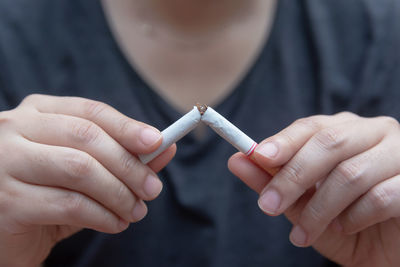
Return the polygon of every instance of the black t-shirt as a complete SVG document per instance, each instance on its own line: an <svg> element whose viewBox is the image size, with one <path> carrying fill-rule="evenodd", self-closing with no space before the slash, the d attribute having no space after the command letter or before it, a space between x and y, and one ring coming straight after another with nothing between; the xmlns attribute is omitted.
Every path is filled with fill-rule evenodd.
<svg viewBox="0 0 400 267"><path fill-rule="evenodd" d="M400 44L400 0L280 0L277 13L270 37L258 59L232 93L215 108L255 140L259 141L275 133L298 118L318 114L331 114L346 110L366 116L389 115L400 119L400 72L398 48ZM263 214L256 205L258 196L227 170L226 161L235 150L210 130L201 141L190 134L179 142L177 155L159 175L164 183L164 189L159 198L149 203L149 213L143 221L132 225L124 233L112 235L86 230L57 245L47 261L47 266L327 266L331 264L311 248L305 249L296 248L289 243L288 236L291 226L284 216L271 218ZM31 93L81 96L106 102L127 115L163 129L181 116L146 84L124 58L110 32L98 0L1 0L0 5L0 106L2 110L15 107L23 97Z"/></svg>

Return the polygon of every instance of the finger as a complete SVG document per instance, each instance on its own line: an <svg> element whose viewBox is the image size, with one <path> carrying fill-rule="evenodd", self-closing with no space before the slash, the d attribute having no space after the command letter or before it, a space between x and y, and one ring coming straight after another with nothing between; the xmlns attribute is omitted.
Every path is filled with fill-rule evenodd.
<svg viewBox="0 0 400 267"><path fill-rule="evenodd" d="M244 154L239 152L235 154L229 159L228 163L228 167L230 171L242 180L245 184L258 193L260 193L262 190L271 179L271 176L266 172L256 165Z"/></svg>
<svg viewBox="0 0 400 267"><path fill-rule="evenodd" d="M337 124L353 120L359 116L347 112L343 112L333 116L318 115L300 119L295 122L277 134L265 140L259 144L253 154L256 161L260 166L267 167L278 167L283 165L288 162L309 139L317 132L324 128Z"/></svg>
<svg viewBox="0 0 400 267"><path fill-rule="evenodd" d="M342 212L362 195L366 193L371 188L386 179L398 173L399 169L397 162L400 155L394 155L398 149L394 149L393 153L389 152L388 148L393 140L388 140L367 151L339 164L329 175L326 180L316 192L303 211L297 224L298 228L296 233L292 233L291 237L297 245L302 246L312 245L338 215ZM298 243L303 240L305 243ZM302 239L297 237L302 235Z"/></svg>
<svg viewBox="0 0 400 267"><path fill-rule="evenodd" d="M108 105L97 101L76 97L60 97L44 95L30 95L25 99L21 105L26 105L31 106L43 113L51 113L68 115L85 119L94 122L124 147L132 153L137 154L145 154L153 152L161 143L161 133L155 128L141 122L132 119L122 114Z"/></svg>
<svg viewBox="0 0 400 267"><path fill-rule="evenodd" d="M350 234L359 232L375 224L389 220L391 218L400 218L400 174L377 185L371 189L362 197L358 201L352 205L339 217L339 221L345 233Z"/></svg>
<svg viewBox="0 0 400 267"><path fill-rule="evenodd" d="M10 162L9 170L9 174L20 179L25 182L33 184L64 188L87 195L118 215L128 221L137 221L144 216L143 212L137 199L127 186L109 172L91 156L84 152L70 148L38 144L21 139L15 147L15 154L19 156Z"/></svg>
<svg viewBox="0 0 400 267"><path fill-rule="evenodd" d="M254 162L249 161L247 157L241 153L237 153L232 156L228 162L228 166L230 170L251 188L256 192L260 193L264 187L272 177L253 163ZM312 197L315 192L315 188L311 188L304 194L301 197L296 203L286 210L285 215L293 224L296 224L301 213L305 206ZM324 242L320 242L316 247L324 249L324 251L328 251L327 247L330 249L337 247L336 243L337 244L341 244L337 232L330 231L325 234L326 238Z"/></svg>
<svg viewBox="0 0 400 267"><path fill-rule="evenodd" d="M14 179L8 179L7 188L2 188L2 197L0 203L2 208L2 212L0 216L0 221L16 221L10 227L23 229L31 225L68 225L92 229L103 232L112 233L117 233L122 231L128 227L128 222L124 221L95 201L82 194L59 188L54 188L27 184ZM6 192L13 192L8 194Z"/></svg>
<svg viewBox="0 0 400 267"><path fill-rule="evenodd" d="M230 170L250 187L258 193L262 191L264 184L268 183L271 178L266 172L262 170L253 163L245 156L238 153L233 155L229 161L228 164ZM315 188L311 188L304 194L301 197L296 203L286 210L285 215L293 224L296 224L301 213L305 206L312 197L315 192ZM316 247L323 249L323 251L327 251L332 248L339 249L338 244L342 244L338 241L342 238L336 234L338 232L330 231L325 234L324 238L324 242L320 242Z"/></svg>
<svg viewBox="0 0 400 267"><path fill-rule="evenodd" d="M378 143L386 133L383 127L378 127L380 124L373 119L361 119L356 122L345 123L338 125L333 128L326 128L316 133L299 151L274 177L264 190L261 196L260 203L264 212L276 215L282 213L290 206L308 189L315 185L318 181L327 176L330 171L339 163L355 155L367 150ZM371 125L375 125L374 129L371 129Z"/></svg>
<svg viewBox="0 0 400 267"><path fill-rule="evenodd" d="M56 146L71 147L85 152L89 154L98 161L114 175L124 183L137 195L142 199L149 200L156 198L162 190L162 184L154 172L147 166L141 163L136 157L131 154L99 127L95 124L87 120L75 117L58 114L38 114L35 118L24 122L24 124L19 125L20 131L26 137L34 142Z"/></svg>
<svg viewBox="0 0 400 267"><path fill-rule="evenodd" d="M152 170L156 173L163 169L171 160L175 155L176 153L177 147L176 149L176 144L174 144L171 146L162 153L152 161L147 164Z"/></svg>
<svg viewBox="0 0 400 267"><path fill-rule="evenodd" d="M244 182L248 186L257 193L261 193L264 188L273 177L249 160L247 156L240 152L235 154L229 159L228 163L228 167L230 171ZM310 189L294 204L285 212L285 216L294 224L297 222L301 212L304 208L315 192L315 189Z"/></svg>

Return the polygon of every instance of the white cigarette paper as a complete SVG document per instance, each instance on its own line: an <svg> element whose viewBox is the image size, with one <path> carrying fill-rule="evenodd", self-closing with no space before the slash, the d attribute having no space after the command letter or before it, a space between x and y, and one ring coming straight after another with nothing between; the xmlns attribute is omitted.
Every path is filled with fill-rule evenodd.
<svg viewBox="0 0 400 267"><path fill-rule="evenodd" d="M143 155L139 155L139 158L143 164L147 164L159 155L169 147L183 137L188 133L195 128L200 121L201 115L196 106L193 109L178 120L167 128L161 132L162 138L163 136L162 143L157 150L150 154Z"/></svg>
<svg viewBox="0 0 400 267"><path fill-rule="evenodd" d="M238 150L248 156L253 153L257 145L258 144L221 115L213 109L204 105L198 105L178 120L163 131L161 133L163 138L162 143L158 149L151 154L139 155L139 158L143 164L147 164L159 155L169 147L195 128L200 121L201 121L211 127L214 131L231 144Z"/></svg>
<svg viewBox="0 0 400 267"><path fill-rule="evenodd" d="M214 131L231 144L238 150L248 156L252 154L258 144L226 119L212 108L208 107L204 114L202 115L201 120L213 129Z"/></svg>

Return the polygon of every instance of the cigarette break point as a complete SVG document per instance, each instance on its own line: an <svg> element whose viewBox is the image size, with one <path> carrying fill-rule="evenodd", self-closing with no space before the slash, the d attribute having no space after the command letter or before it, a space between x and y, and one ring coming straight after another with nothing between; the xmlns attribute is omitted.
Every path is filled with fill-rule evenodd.
<svg viewBox="0 0 400 267"><path fill-rule="evenodd" d="M203 114L207 111L208 107L207 105L198 103L197 102L196 106L201 115L205 115Z"/></svg>

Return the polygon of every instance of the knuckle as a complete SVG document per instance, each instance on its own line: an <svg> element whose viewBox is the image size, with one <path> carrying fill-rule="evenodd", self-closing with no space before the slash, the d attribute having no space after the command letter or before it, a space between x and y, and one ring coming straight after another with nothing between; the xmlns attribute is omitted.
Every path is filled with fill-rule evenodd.
<svg viewBox="0 0 400 267"><path fill-rule="evenodd" d="M346 161L341 163L334 169L333 173L337 178L339 184L343 187L351 186L352 187L356 187L361 186L362 178L363 177L365 173L365 169L363 168L361 164L354 161Z"/></svg>
<svg viewBox="0 0 400 267"><path fill-rule="evenodd" d="M360 117L356 114L348 111L344 111L337 113L336 116L350 118L356 118Z"/></svg>
<svg viewBox="0 0 400 267"><path fill-rule="evenodd" d="M383 116L378 118L381 120L385 127L389 128L393 128L398 129L400 127L399 123L395 118L387 116Z"/></svg>
<svg viewBox="0 0 400 267"><path fill-rule="evenodd" d="M66 193L62 195L58 198L59 204L61 208L63 213L69 218L74 218L79 217L80 213L84 212L85 206L85 201L83 196L76 192L66 192Z"/></svg>
<svg viewBox="0 0 400 267"><path fill-rule="evenodd" d="M355 216L357 215L353 212L348 212L343 215L341 220L342 224L344 227L344 232L348 234L352 233L360 224L359 216Z"/></svg>
<svg viewBox="0 0 400 267"><path fill-rule="evenodd" d="M125 214L127 218L130 218L130 214L135 204L135 199L133 195L129 189L122 183L120 183L116 188L116 194L113 194L113 198L114 206L117 207L122 208L127 213Z"/></svg>
<svg viewBox="0 0 400 267"><path fill-rule="evenodd" d="M314 138L318 145L324 149L330 151L336 149L344 144L345 140L344 134L340 131L338 129L329 127L330 128L325 128L321 130L315 134Z"/></svg>
<svg viewBox="0 0 400 267"><path fill-rule="evenodd" d="M289 133L291 132L285 132L285 131L281 133L280 136L283 140L283 142L287 144L289 148L290 147L296 147L296 138ZM280 141L278 138L278 142Z"/></svg>
<svg viewBox="0 0 400 267"><path fill-rule="evenodd" d="M99 115L109 108L110 107L106 104L102 102L93 100L85 100L83 103L83 115L88 118L91 119L97 118Z"/></svg>
<svg viewBox="0 0 400 267"><path fill-rule="evenodd" d="M370 197L370 201L377 211L383 211L390 207L392 202L393 196L392 198L393 193L391 191L379 186L374 188L371 192Z"/></svg>
<svg viewBox="0 0 400 267"><path fill-rule="evenodd" d="M149 172L145 166L143 166L141 162L134 157L130 155L129 156L125 156L121 159L122 165L120 175L130 181L130 182L126 184L135 192L140 193L142 189L145 180Z"/></svg>
<svg viewBox="0 0 400 267"><path fill-rule="evenodd" d="M85 144L94 143L98 138L100 134L100 129L93 123L89 121L81 120L72 122L72 127L70 127L72 134L73 137L77 142Z"/></svg>
<svg viewBox="0 0 400 267"><path fill-rule="evenodd" d="M321 116L323 115L317 115L309 117L299 119L295 121L295 124L312 129L313 130L319 129L321 125L320 124Z"/></svg>
<svg viewBox="0 0 400 267"><path fill-rule="evenodd" d="M125 177L129 176L134 172L138 172L141 168L139 160L138 160L127 152L125 153L123 153L123 154L120 161L122 165L121 170L121 174Z"/></svg>
<svg viewBox="0 0 400 267"><path fill-rule="evenodd" d="M83 152L73 152L75 153L71 153L64 158L64 163L66 170L66 171L70 177L74 178L78 178L78 180L79 180L88 176L91 174L93 166L94 165L93 158L87 154Z"/></svg>
<svg viewBox="0 0 400 267"><path fill-rule="evenodd" d="M307 189L305 184L304 183L304 169L297 163L292 163L284 166L281 171L284 175L285 179L292 183L296 185L305 191Z"/></svg>
<svg viewBox="0 0 400 267"><path fill-rule="evenodd" d="M323 208L315 205L310 205L308 208L308 213L307 215L314 221L314 225L319 225L327 223L328 221L324 215Z"/></svg>
<svg viewBox="0 0 400 267"><path fill-rule="evenodd" d="M27 96L22 100L21 104L28 104L35 103L40 100L43 96L44 95L38 94L31 94Z"/></svg>
<svg viewBox="0 0 400 267"><path fill-rule="evenodd" d="M117 205L119 205L126 202L124 201L126 200L128 195L129 195L128 191L129 191L125 185L121 183L116 187L117 193L115 194L115 198Z"/></svg>
<svg viewBox="0 0 400 267"><path fill-rule="evenodd" d="M128 131L132 128L133 122L130 120L126 118L121 118L118 122L118 132L120 137L123 137L129 135Z"/></svg>

